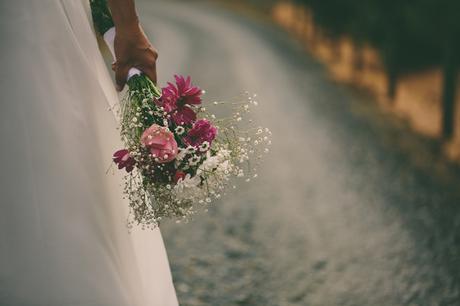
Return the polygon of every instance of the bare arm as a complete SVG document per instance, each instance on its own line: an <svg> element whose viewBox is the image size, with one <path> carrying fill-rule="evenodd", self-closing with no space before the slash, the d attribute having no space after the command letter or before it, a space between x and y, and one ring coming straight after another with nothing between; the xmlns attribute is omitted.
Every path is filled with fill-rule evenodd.
<svg viewBox="0 0 460 306"><path fill-rule="evenodd" d="M112 14L116 30L115 43L115 52L117 60L113 67L115 71L116 77L117 89L122 90L126 82L127 75L130 68L135 67L142 71L155 83L157 82L156 67L156 60L158 56L157 51L151 44L141 27L139 21L135 8L135 4L134 0L108 0L108 4Z"/></svg>

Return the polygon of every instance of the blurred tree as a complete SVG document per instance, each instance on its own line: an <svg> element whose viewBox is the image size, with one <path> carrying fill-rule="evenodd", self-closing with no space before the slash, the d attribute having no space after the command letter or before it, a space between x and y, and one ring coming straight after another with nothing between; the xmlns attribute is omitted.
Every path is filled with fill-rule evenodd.
<svg viewBox="0 0 460 306"><path fill-rule="evenodd" d="M371 44L379 50L385 66L389 80L387 93L391 99L395 97L398 78L402 74L413 72L433 66L443 66L443 72L442 110L443 118L442 135L447 139L452 136L454 126L455 100L460 51L458 39L460 35L460 1L453 0L312 0L297 0L296 2L306 5L312 10L315 21L331 36L350 35L358 45L365 42Z"/></svg>
<svg viewBox="0 0 460 306"><path fill-rule="evenodd" d="M434 25L436 26L439 39L439 47L443 50L442 55L443 79L443 94L442 98L443 104L443 125L442 127L444 139L450 139L453 135L454 127L456 91L457 85L460 50L459 36L460 38L460 2L449 0L439 0L436 4L432 3L432 15L435 20Z"/></svg>

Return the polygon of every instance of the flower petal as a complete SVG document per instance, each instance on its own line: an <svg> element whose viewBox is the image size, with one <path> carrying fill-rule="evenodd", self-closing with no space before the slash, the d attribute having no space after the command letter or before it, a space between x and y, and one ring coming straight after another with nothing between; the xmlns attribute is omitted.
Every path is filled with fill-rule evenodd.
<svg viewBox="0 0 460 306"><path fill-rule="evenodd" d="M196 114L191 108L184 106L172 114L172 118L175 123L179 125L185 124L186 125L191 123L195 121L196 119Z"/></svg>

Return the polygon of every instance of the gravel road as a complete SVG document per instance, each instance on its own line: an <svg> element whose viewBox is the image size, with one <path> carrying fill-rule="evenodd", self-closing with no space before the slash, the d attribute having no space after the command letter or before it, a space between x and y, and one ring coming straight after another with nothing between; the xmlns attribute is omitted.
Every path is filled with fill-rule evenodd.
<svg viewBox="0 0 460 306"><path fill-rule="evenodd" d="M250 184L239 183L237 192L225 198L206 214L201 214L188 224L164 224L162 228L181 305L248 306L308 305L314 306L361 305L460 305L460 199L458 171L449 165L443 165L440 172L422 148L416 155L400 149L399 140L406 145L414 136L379 123L381 117L365 114L360 109L367 109L366 103L349 90L331 82L322 67L305 53L286 33L264 20L233 12L218 5L199 1L139 1L139 8L146 31L159 50L159 77L162 84L175 73L192 74L195 83L206 89L208 101L231 97L243 90L258 93L260 105L254 118L273 131L273 145L258 179Z"/></svg>

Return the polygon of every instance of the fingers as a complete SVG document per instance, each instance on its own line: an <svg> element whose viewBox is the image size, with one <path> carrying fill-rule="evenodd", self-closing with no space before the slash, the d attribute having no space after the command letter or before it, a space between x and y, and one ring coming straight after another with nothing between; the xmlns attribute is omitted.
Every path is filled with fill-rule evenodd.
<svg viewBox="0 0 460 306"><path fill-rule="evenodd" d="M116 87L118 91L121 91L123 89L127 79L128 72L130 68L128 65L119 63L115 65L115 71Z"/></svg>
<svg viewBox="0 0 460 306"><path fill-rule="evenodd" d="M129 64L125 61L122 63L119 61L112 63L112 70L115 70L116 87L118 91L122 90L126 83L128 74L131 67L134 67L142 71L156 86L157 80L156 61L158 57L158 52L152 47L148 47L150 48L145 49L142 54L136 56L138 64L134 65Z"/></svg>
<svg viewBox="0 0 460 306"><path fill-rule="evenodd" d="M155 61L153 64L147 67L141 67L141 69L145 75L147 75L150 79L156 86L157 82L157 77L156 66Z"/></svg>

